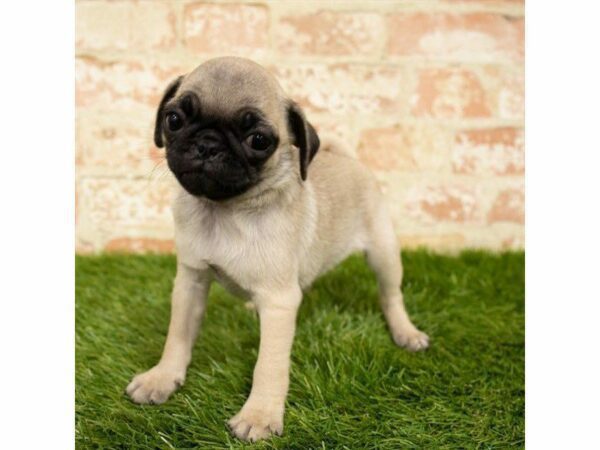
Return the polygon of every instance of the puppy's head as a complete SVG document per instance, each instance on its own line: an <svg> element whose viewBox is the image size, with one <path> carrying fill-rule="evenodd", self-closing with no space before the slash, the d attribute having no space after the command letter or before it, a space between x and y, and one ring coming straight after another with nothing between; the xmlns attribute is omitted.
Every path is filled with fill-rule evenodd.
<svg viewBox="0 0 600 450"><path fill-rule="evenodd" d="M319 148L319 139L314 129L298 106L286 97L274 77L259 65L247 59L228 57L209 60L187 75L173 80L167 88L157 111L154 139L158 147L166 146L166 156L169 167L179 182L190 194L216 200L223 200L238 196L274 176L282 177L275 169L281 166L279 161L292 160L299 162L293 168L303 180L307 179L307 167ZM296 152L297 156L289 153Z"/></svg>

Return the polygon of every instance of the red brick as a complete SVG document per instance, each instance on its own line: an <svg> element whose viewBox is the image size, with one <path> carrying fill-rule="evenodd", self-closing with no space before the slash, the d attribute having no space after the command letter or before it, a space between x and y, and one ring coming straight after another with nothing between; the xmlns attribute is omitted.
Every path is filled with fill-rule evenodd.
<svg viewBox="0 0 600 450"><path fill-rule="evenodd" d="M174 241L170 240L146 238L137 238L123 237L110 240L105 246L105 250L109 252L127 252L142 253L146 252L161 253L174 253Z"/></svg>
<svg viewBox="0 0 600 450"><path fill-rule="evenodd" d="M524 249L524 237L521 231L502 240L500 247L504 250L512 249L510 250L519 249Z"/></svg>
<svg viewBox="0 0 600 450"><path fill-rule="evenodd" d="M89 242L82 240L78 238L75 243L75 252L78 254L92 254L96 250L93 245Z"/></svg>
<svg viewBox="0 0 600 450"><path fill-rule="evenodd" d="M492 81L496 95L496 116L501 119L520 120L524 120L525 110L525 81L524 72L521 66L514 67L509 69L491 66L486 68L485 73Z"/></svg>
<svg viewBox="0 0 600 450"><path fill-rule="evenodd" d="M524 223L525 209L525 197L523 189L507 189L500 192L496 198L488 214L488 223L503 222L512 222L520 224Z"/></svg>
<svg viewBox="0 0 600 450"><path fill-rule="evenodd" d="M151 176L158 176L168 172L164 158L164 150L158 150L154 147L153 138L154 110L148 108L137 113L116 114L83 112L78 114L76 129L76 148L78 172L88 175L129 175L133 174Z"/></svg>
<svg viewBox="0 0 600 450"><path fill-rule="evenodd" d="M297 64L293 66L275 66L271 69L278 78L287 94L303 106L314 112L325 112L333 114L372 113L392 113L398 116L403 114L409 93L405 90L408 83L405 74L400 69L373 66L346 64L329 65L321 64Z"/></svg>
<svg viewBox="0 0 600 450"><path fill-rule="evenodd" d="M145 64L133 61L121 62L108 62L90 57L77 57L76 62L76 107L92 106L111 110L132 108L137 109L140 104L156 108L168 83L177 76L184 72L180 67L163 66L157 63Z"/></svg>
<svg viewBox="0 0 600 450"><path fill-rule="evenodd" d="M168 3L148 2L99 2L76 2L76 48L83 50L129 50L162 49L172 47L176 41L175 15Z"/></svg>
<svg viewBox="0 0 600 450"><path fill-rule="evenodd" d="M400 235L399 241L402 249L415 249L423 247L430 248L434 248L440 250L454 250L464 248L466 243L465 235L458 233L451 233L443 234L429 234L407 235Z"/></svg>
<svg viewBox="0 0 600 450"><path fill-rule="evenodd" d="M362 162L374 170L388 171L393 170L409 171L428 170L439 170L445 162L449 144L448 133L445 129L435 126L413 125L402 125L397 127L370 129L364 130L361 134L358 149L358 155Z"/></svg>
<svg viewBox="0 0 600 450"><path fill-rule="evenodd" d="M260 5L214 4L195 3L186 6L184 12L184 42L192 50L199 53L218 54L247 55L259 56L265 54L268 46L269 24L267 8Z"/></svg>
<svg viewBox="0 0 600 450"><path fill-rule="evenodd" d="M417 117L454 118L482 118L491 116L490 95L485 90L477 75L470 70L459 68L439 68L437 69L424 69L419 74L417 89L412 99L412 113Z"/></svg>
<svg viewBox="0 0 600 450"><path fill-rule="evenodd" d="M169 180L128 179L116 178L84 178L80 184L81 210L85 212L86 226L93 228L97 232L109 233L114 236L115 231L129 229L138 230L149 230L164 229L172 223L171 207L172 185Z"/></svg>
<svg viewBox="0 0 600 450"><path fill-rule="evenodd" d="M279 50L285 53L341 56L346 55L361 55L370 56L378 50L384 26L382 17L375 13L321 11L313 14L285 16L281 18L278 24L276 40Z"/></svg>
<svg viewBox="0 0 600 450"><path fill-rule="evenodd" d="M455 173L468 174L521 175L524 171L524 136L522 128L502 128L472 130L464 131L457 133L452 152L452 166Z"/></svg>
<svg viewBox="0 0 600 450"><path fill-rule="evenodd" d="M126 50L130 45L130 4L122 2L115 3L101 2L75 2L75 27L76 49L109 49Z"/></svg>
<svg viewBox="0 0 600 450"><path fill-rule="evenodd" d="M448 222L455 222L459 223L479 221L479 202L477 197L473 190L469 188L458 186L429 186L422 188L416 187L409 192L407 198L407 211L412 217L425 223Z"/></svg>
<svg viewBox="0 0 600 450"><path fill-rule="evenodd" d="M461 14L445 13L424 13L418 12L395 14L388 17L389 35L387 49L390 54L401 56L422 56L430 58L461 60L481 59L497 61L497 60L522 61L524 56L524 19L498 14L481 12Z"/></svg>
<svg viewBox="0 0 600 450"><path fill-rule="evenodd" d="M332 116L320 117L312 123L320 137L325 138L328 136L332 137L337 140L347 147L347 150L352 152L356 156L357 139L358 139L356 127L348 120L342 120L338 117Z"/></svg>

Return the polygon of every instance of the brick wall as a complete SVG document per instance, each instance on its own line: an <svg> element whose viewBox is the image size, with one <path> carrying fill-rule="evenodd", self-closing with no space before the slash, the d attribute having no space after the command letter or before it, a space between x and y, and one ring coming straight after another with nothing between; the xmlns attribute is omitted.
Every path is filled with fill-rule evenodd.
<svg viewBox="0 0 600 450"><path fill-rule="evenodd" d="M288 93L302 105L317 128L337 134L354 147L359 158L373 170L387 196L400 240L406 248L422 245L444 250L468 247L522 248L524 233L524 2L504 0L304 1L99 1L81 0L76 2L76 239L78 252L106 250L172 250L172 223L168 204L172 181L161 151L152 145L154 111L167 82L211 57L228 54L249 56L272 70Z"/></svg>

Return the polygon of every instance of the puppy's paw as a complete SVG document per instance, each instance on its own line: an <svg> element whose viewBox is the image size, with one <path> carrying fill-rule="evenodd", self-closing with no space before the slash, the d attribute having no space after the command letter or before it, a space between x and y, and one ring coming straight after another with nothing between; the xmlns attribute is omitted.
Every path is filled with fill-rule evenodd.
<svg viewBox="0 0 600 450"><path fill-rule="evenodd" d="M184 380L184 376L161 367L157 365L148 371L139 375L135 376L126 389L127 394L135 403L142 404L159 404L164 403L175 390L183 384Z"/></svg>
<svg viewBox="0 0 600 450"><path fill-rule="evenodd" d="M233 434L240 439L253 442L267 438L273 434L281 435L283 431L283 409L262 408L254 406L247 406L245 405L240 412L227 422Z"/></svg>
<svg viewBox="0 0 600 450"><path fill-rule="evenodd" d="M419 351L424 350L429 347L429 336L421 331L414 327L411 327L410 329L395 333L394 333L393 337L394 341L398 346L403 347L410 351Z"/></svg>

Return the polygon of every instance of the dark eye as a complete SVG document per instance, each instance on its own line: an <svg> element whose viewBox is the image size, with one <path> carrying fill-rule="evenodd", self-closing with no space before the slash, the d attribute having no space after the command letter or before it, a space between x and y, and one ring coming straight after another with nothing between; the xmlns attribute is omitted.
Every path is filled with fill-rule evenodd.
<svg viewBox="0 0 600 450"><path fill-rule="evenodd" d="M243 130L246 130L256 123L256 118L254 114L250 112L247 112L243 117L242 119L241 126Z"/></svg>
<svg viewBox="0 0 600 450"><path fill-rule="evenodd" d="M176 112L172 112L166 115L166 122L168 127L170 131L176 131L183 127L183 121L179 114L175 113Z"/></svg>
<svg viewBox="0 0 600 450"><path fill-rule="evenodd" d="M248 137L246 141L253 149L258 150L266 150L271 144L271 140L263 134L259 133L254 133Z"/></svg>

